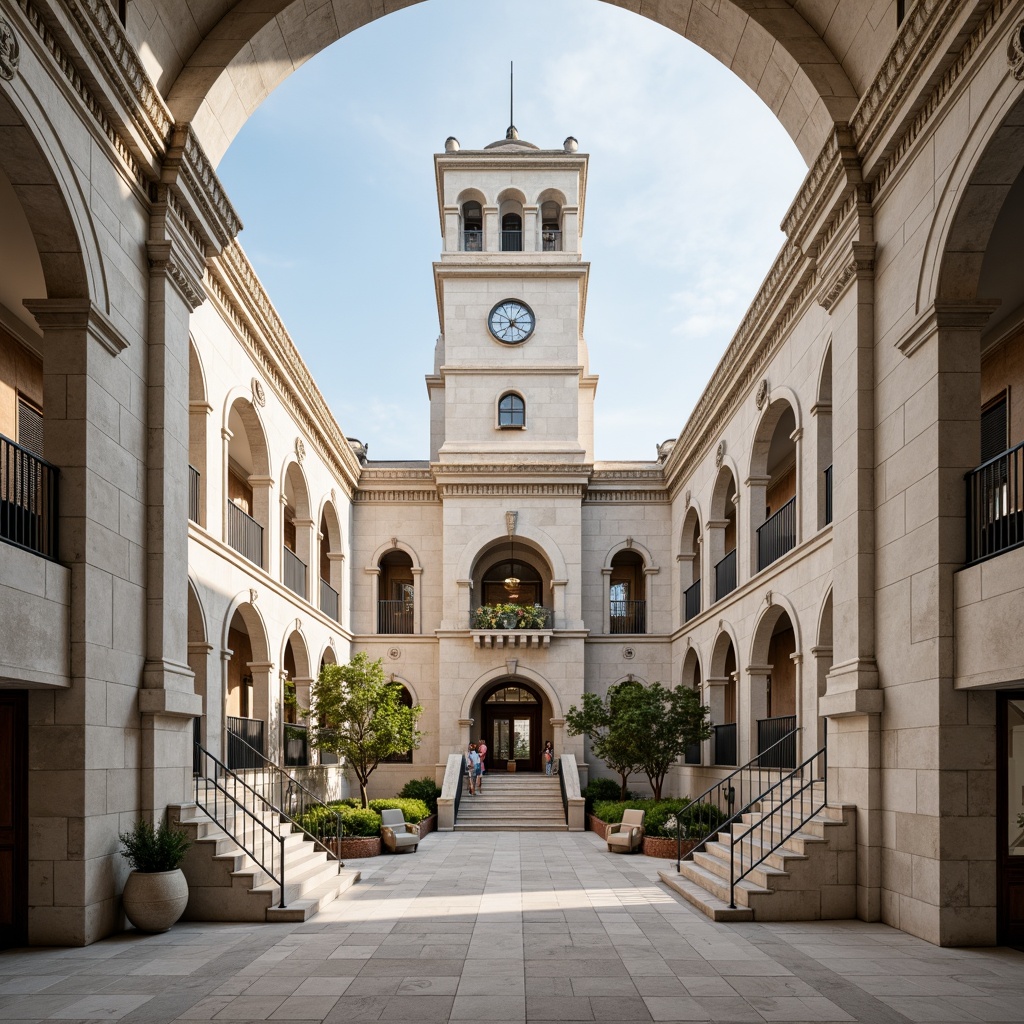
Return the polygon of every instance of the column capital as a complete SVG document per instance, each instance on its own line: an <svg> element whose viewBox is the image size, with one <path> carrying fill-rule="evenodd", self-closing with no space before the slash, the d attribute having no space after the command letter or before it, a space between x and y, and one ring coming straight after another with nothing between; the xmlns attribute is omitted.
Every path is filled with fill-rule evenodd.
<svg viewBox="0 0 1024 1024"><path fill-rule="evenodd" d="M68 298L53 298L49 299L25 299L23 304L32 314L44 334L73 331L85 331L111 354L115 356L128 347L129 343L102 311L88 299Z"/></svg>
<svg viewBox="0 0 1024 1024"><path fill-rule="evenodd" d="M984 327L993 311L998 307L999 303L988 303L969 300L963 301L938 300L921 313L905 334L896 341L895 346L908 358L941 330L968 331L979 331Z"/></svg>

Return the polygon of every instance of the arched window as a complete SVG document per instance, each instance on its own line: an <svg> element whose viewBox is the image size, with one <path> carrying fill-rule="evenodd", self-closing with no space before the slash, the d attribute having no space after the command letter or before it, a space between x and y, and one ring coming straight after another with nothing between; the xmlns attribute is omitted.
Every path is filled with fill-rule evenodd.
<svg viewBox="0 0 1024 1024"><path fill-rule="evenodd" d="M502 216L501 227L501 251L523 251L523 245L522 216L518 213L507 213Z"/></svg>
<svg viewBox="0 0 1024 1024"><path fill-rule="evenodd" d="M520 429L525 428L525 402L521 396L510 391L501 397L498 408L498 424L500 428Z"/></svg>
<svg viewBox="0 0 1024 1024"><path fill-rule="evenodd" d="M472 200L464 203L462 207L463 251L479 252L483 250L483 225L482 206L478 201Z"/></svg>
<svg viewBox="0 0 1024 1024"><path fill-rule="evenodd" d="M549 200L541 203L542 245L542 251L558 251L562 250L561 229L561 209L559 203L553 200Z"/></svg>
<svg viewBox="0 0 1024 1024"><path fill-rule="evenodd" d="M616 553L611 561L610 588L610 633L646 633L646 606L644 561L636 551L624 550Z"/></svg>

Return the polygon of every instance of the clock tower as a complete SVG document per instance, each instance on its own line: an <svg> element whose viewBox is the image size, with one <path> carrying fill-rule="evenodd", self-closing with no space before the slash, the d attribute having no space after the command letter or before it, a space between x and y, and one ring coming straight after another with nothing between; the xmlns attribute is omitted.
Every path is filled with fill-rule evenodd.
<svg viewBox="0 0 1024 1024"><path fill-rule="evenodd" d="M597 377L590 375L583 331L589 266L581 257L581 242L588 160L570 137L559 150L543 150L521 139L511 127L506 138L479 150L463 150L456 139L448 138L444 153L435 155L435 172L444 251L433 267L440 326L433 373L427 379L431 413L431 462L534 461L583 464L593 462L593 408Z"/></svg>

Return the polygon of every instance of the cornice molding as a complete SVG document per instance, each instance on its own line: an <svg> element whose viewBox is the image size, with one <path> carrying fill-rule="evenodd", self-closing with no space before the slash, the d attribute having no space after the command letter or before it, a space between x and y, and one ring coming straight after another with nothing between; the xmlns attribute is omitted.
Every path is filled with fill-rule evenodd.
<svg viewBox="0 0 1024 1024"><path fill-rule="evenodd" d="M584 504L615 504L619 503L638 504L668 504L671 500L669 492L663 489L654 490L628 489L617 489L599 490L591 488L586 495Z"/></svg>
<svg viewBox="0 0 1024 1024"><path fill-rule="evenodd" d="M480 483L441 483L438 488L442 498L485 495L520 496L582 497L587 487L584 483L536 483L522 482L510 483L482 482Z"/></svg>
<svg viewBox="0 0 1024 1024"><path fill-rule="evenodd" d="M441 501L436 490L408 489L360 489L353 494L353 502L358 504L371 503L404 503L437 504Z"/></svg>
<svg viewBox="0 0 1024 1024"><path fill-rule="evenodd" d="M849 289L855 280L872 280L874 275L875 244L851 243L851 255L848 261L842 263L818 291L817 301L827 312L831 312L832 308Z"/></svg>
<svg viewBox="0 0 1024 1024"><path fill-rule="evenodd" d="M550 476L583 477L589 479L593 471L593 465L584 463L572 465L561 463L511 463L484 462L479 463L431 463L431 470L435 479L451 476L463 475L468 476Z"/></svg>

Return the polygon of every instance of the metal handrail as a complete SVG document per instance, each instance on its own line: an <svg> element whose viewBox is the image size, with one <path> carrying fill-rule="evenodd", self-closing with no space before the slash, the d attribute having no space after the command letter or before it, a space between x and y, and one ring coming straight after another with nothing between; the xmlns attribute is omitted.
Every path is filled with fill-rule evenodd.
<svg viewBox="0 0 1024 1024"><path fill-rule="evenodd" d="M715 601L720 600L736 589L737 585L737 559L736 548L732 548L715 566Z"/></svg>
<svg viewBox="0 0 1024 1024"><path fill-rule="evenodd" d="M257 800L262 804L262 812L280 813L266 799L215 756L196 742L196 757L200 770L195 777L195 804L242 849L281 889L279 908L285 908L285 863L284 852L285 838L278 830L268 826L256 812ZM228 823L229 802L233 807L233 819L241 812L243 819L243 826L239 837L237 825ZM230 792L220 780L222 776L231 780L235 792ZM247 841L246 820L252 822L252 842ZM213 810L208 805L208 796L210 785L214 789ZM277 842L279 869L274 868L274 846ZM213 764L213 776L207 773L207 761ZM240 787L242 792L242 801L235 795ZM251 807L246 805L245 796L250 796ZM269 865L267 855L268 836L270 844ZM257 853L257 836L261 837ZM223 817L220 798L223 797ZM201 796L201 782L205 788Z"/></svg>
<svg viewBox="0 0 1024 1024"><path fill-rule="evenodd" d="M688 621L700 614L701 608L701 579L697 578L684 592L684 622Z"/></svg>
<svg viewBox="0 0 1024 1024"><path fill-rule="evenodd" d="M713 835L725 830L743 814L751 804L762 798L766 790L763 773L767 771L777 772L777 769L764 768L758 763L762 757L793 737L803 727L797 727L763 751L703 792L688 805L696 807L704 803L713 803L721 812L723 801L729 809L727 818L699 840L689 853L690 857L702 849ZM681 861L682 824L680 820L681 814L676 814L677 870ZM757 783L755 786L753 774L757 771ZM714 800L709 799L714 795Z"/></svg>
<svg viewBox="0 0 1024 1024"><path fill-rule="evenodd" d="M261 797L292 825L293 830L301 832L338 862L338 872L344 866L339 851L332 850L326 840L336 838L326 834L324 830L313 832L297 821L318 807L333 817L339 844L344 834L344 824L341 815L329 805L315 796L287 771L260 751L239 738L239 742L248 747L262 762L262 767L250 770L269 773L273 780L271 797L277 796L274 800L261 793Z"/></svg>
<svg viewBox="0 0 1024 1024"><path fill-rule="evenodd" d="M458 775L458 781L455 795L453 801L453 823L457 820L462 794L463 784L466 773L466 754L461 754L460 769Z"/></svg>
<svg viewBox="0 0 1024 1024"><path fill-rule="evenodd" d="M758 571L762 570L796 547L796 495L790 499L761 525L757 529L758 557Z"/></svg>
<svg viewBox="0 0 1024 1024"><path fill-rule="evenodd" d="M827 802L827 747L823 746L786 776L780 779L759 798L764 801L776 790L781 794L788 783L789 795L782 799L769 811L737 836L733 835L730 842L730 908L735 908L734 892L736 884L740 882L823 809ZM767 823L773 823L777 814L782 822L782 810L805 793L809 788L812 794L810 804L811 810L802 812L798 823L789 830L778 842L774 841L775 828L770 826L770 849L764 851L764 830ZM764 852L744 869L745 853L743 843L751 837L754 832L758 832L758 845ZM812 770L810 780L803 779L805 769L821 758L821 778L816 778ZM820 804L814 805L813 788L818 781L822 786L822 796ZM736 853L739 847L740 873L736 874ZM798 789L793 787L798 776L801 783ZM753 849L751 845L751 858L753 858ZM782 824L781 831L787 826Z"/></svg>

